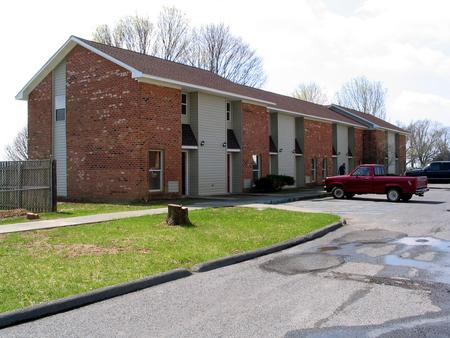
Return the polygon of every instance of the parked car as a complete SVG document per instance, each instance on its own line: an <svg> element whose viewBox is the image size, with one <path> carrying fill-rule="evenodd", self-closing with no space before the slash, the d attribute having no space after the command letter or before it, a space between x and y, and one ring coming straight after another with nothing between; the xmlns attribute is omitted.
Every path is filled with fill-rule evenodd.
<svg viewBox="0 0 450 338"><path fill-rule="evenodd" d="M406 172L406 176L426 176L429 181L450 181L450 161L436 161L422 169L413 169Z"/></svg>
<svg viewBox="0 0 450 338"><path fill-rule="evenodd" d="M333 197L338 199L346 197L351 198L356 194L386 194L388 201L396 202L401 199L404 201L409 201L413 195L423 196L425 192L429 190L427 184L428 182L427 177L421 176L416 177L398 176L386 176L384 165L361 165L354 169L350 174L346 175L327 177L325 181L325 190L332 193Z"/></svg>

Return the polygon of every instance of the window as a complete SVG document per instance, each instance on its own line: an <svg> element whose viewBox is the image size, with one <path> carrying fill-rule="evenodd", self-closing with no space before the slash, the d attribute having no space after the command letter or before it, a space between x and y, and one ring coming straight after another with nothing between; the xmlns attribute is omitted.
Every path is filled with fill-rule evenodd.
<svg viewBox="0 0 450 338"><path fill-rule="evenodd" d="M324 158L322 164L322 177L324 180L327 176L327 158Z"/></svg>
<svg viewBox="0 0 450 338"><path fill-rule="evenodd" d="M226 102L226 119L227 121L231 121L231 106L230 102Z"/></svg>
<svg viewBox="0 0 450 338"><path fill-rule="evenodd" d="M440 171L441 169L440 163L432 163L429 165L429 169L427 170L434 171Z"/></svg>
<svg viewBox="0 0 450 338"><path fill-rule="evenodd" d="M254 154L253 156L252 154L252 174L253 182L260 178L261 159L259 155Z"/></svg>
<svg viewBox="0 0 450 338"><path fill-rule="evenodd" d="M187 113L188 108L187 105L187 94L182 93L181 98L181 113L184 115L188 114Z"/></svg>
<svg viewBox="0 0 450 338"><path fill-rule="evenodd" d="M56 109L56 121L65 121L65 114L66 110L64 108L62 109Z"/></svg>
<svg viewBox="0 0 450 338"><path fill-rule="evenodd" d="M444 170L448 170L446 171L450 170L450 162L445 162L441 163L441 169Z"/></svg>
<svg viewBox="0 0 450 338"><path fill-rule="evenodd" d="M358 169L353 172L352 176L370 176L370 172L369 167L359 167ZM379 168L383 168L383 169L385 168L381 167Z"/></svg>
<svg viewBox="0 0 450 338"><path fill-rule="evenodd" d="M311 181L314 182L317 180L317 161L316 159L312 159L311 162Z"/></svg>
<svg viewBox="0 0 450 338"><path fill-rule="evenodd" d="M374 176L385 176L385 167L381 166L378 166L374 167Z"/></svg>
<svg viewBox="0 0 450 338"><path fill-rule="evenodd" d="M150 151L149 154L149 191L162 191L163 183L162 166L163 168L163 155L162 151Z"/></svg>

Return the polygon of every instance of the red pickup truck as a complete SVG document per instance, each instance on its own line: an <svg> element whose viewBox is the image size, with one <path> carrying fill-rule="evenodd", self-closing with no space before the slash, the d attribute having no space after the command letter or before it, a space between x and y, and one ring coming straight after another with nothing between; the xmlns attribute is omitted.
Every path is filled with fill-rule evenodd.
<svg viewBox="0 0 450 338"><path fill-rule="evenodd" d="M386 194L389 201L396 202L400 200L409 201L413 195L423 196L424 193L429 190L427 186L428 182L427 177L421 176L417 177L401 176L389 176L385 174L385 167L382 165L360 165L347 175L327 177L325 181L325 190L332 193L333 197L338 199L346 197L351 198L356 194Z"/></svg>

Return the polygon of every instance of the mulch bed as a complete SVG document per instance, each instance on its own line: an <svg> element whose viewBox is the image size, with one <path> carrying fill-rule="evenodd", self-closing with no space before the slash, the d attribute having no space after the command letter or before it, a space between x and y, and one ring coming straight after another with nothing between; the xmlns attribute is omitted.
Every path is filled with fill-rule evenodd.
<svg viewBox="0 0 450 338"><path fill-rule="evenodd" d="M0 219L14 217L24 216L26 215L28 211L24 209L15 209L11 210L0 210Z"/></svg>

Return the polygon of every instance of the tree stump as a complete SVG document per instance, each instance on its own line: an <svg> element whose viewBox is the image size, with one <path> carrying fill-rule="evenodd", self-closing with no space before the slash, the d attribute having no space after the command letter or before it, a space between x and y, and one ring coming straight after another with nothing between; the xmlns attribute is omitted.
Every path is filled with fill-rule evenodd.
<svg viewBox="0 0 450 338"><path fill-rule="evenodd" d="M27 212L29 213L26 213L26 218L29 220L33 220L38 219L40 218L39 214L33 213L31 212Z"/></svg>
<svg viewBox="0 0 450 338"><path fill-rule="evenodd" d="M190 221L188 215L188 208L181 205L173 204L168 204L168 212L166 220L167 225L181 225L190 224Z"/></svg>

